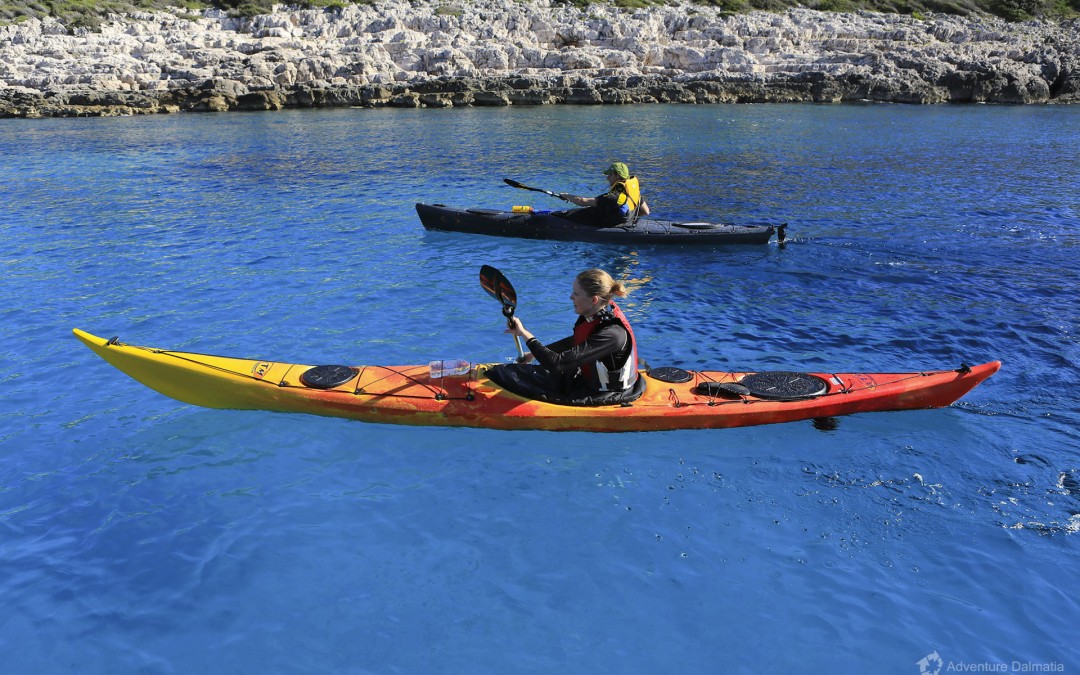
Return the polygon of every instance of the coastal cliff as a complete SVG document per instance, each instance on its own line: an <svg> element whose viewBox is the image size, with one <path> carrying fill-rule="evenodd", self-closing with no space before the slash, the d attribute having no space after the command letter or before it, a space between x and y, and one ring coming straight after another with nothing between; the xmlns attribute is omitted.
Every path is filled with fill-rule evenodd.
<svg viewBox="0 0 1080 675"><path fill-rule="evenodd" d="M996 18L935 14L923 17L867 13L843 14L794 9L781 13L758 12L729 16L712 7L677 4L630 10L602 4L580 8L541 1L468 0L452 6L394 1L328 10L294 10L244 18L209 9L198 16L163 12L110 17L98 31L68 28L54 19L33 19L0 28L0 117L68 116L270 109L331 106L410 107L671 102L699 103L744 102L1053 103L1080 103L1080 21L1010 23Z"/></svg>

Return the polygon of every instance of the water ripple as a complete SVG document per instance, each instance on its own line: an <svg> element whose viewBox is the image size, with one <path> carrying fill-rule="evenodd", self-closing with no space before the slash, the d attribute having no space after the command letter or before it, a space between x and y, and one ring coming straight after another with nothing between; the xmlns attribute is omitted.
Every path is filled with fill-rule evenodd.
<svg viewBox="0 0 1080 675"><path fill-rule="evenodd" d="M1058 662L1080 667L1074 636L1079 607L1063 589L1080 583L1073 542L1080 517L1080 406L1077 402L1080 170L1077 111L1069 107L657 106L451 110L341 110L90 120L0 120L0 190L5 195L0 312L8 337L0 348L0 590L7 601L0 639L11 672L344 672L508 671L684 672L906 671L934 648L955 663ZM536 334L553 341L570 330L569 280L583 268L602 265L633 288L625 302L645 359L654 366L851 371L927 370L1000 358L1004 369L951 408L740 429L608 436L393 427L266 413L194 409L142 388L91 355L69 333L75 326L140 344L294 362L421 364L433 358L508 359L514 350L498 306L477 287L481 264L500 266L519 291L519 314ZM737 222L790 222L788 244L696 250L486 238L422 231L412 207L417 200L471 206L554 205L549 197L508 188L504 176L556 191L599 192L602 167L616 158L632 163L657 214Z"/></svg>

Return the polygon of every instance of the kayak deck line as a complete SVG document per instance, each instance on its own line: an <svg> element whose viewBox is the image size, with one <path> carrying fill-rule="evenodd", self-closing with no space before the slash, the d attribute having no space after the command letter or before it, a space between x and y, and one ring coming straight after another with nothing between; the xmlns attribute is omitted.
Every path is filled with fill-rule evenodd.
<svg viewBox="0 0 1080 675"><path fill-rule="evenodd" d="M141 350L169 357L238 377L246 378L260 384L282 388L296 388L307 390L312 388L299 383L290 382L287 377L296 369L301 368L305 370L311 367L297 364L283 364L289 366L277 383L270 381L251 372L245 372L216 365L191 357L196 356L207 358L225 358L210 354L161 349L123 343L115 337L110 339L107 345ZM359 384L368 366L361 366L358 375L349 381L356 380L357 388L350 392L339 387L329 388L321 391L336 394L349 394L359 396L399 396L405 398L427 398L414 395L407 395L382 392L366 392ZM381 368L431 390L433 397L445 396L446 393L427 383L421 382L409 375L385 366ZM262 365L272 366L278 363L263 360L247 359ZM380 380L365 384L369 387ZM387 374L380 379L391 376Z"/></svg>
<svg viewBox="0 0 1080 675"><path fill-rule="evenodd" d="M107 341L75 328L74 334L100 357L129 376L159 393L189 404L207 407L306 413L368 421L418 425L485 427L499 429L614 431L643 431L747 426L868 412L944 407L951 404L1001 368L999 361L951 370L884 373L830 373L680 371L686 378L674 383L665 379L672 367L639 371L646 385L643 394L631 403L597 406L562 405L519 395L496 384L487 371L501 364L475 363L467 373L430 378L428 366L311 366L254 359L245 359L129 345L114 338ZM820 381L822 388L808 395L791 396L771 387L751 389L741 385L761 376L796 376ZM305 374L323 368L335 373L333 380L305 379ZM728 384L731 388L710 388L707 384Z"/></svg>
<svg viewBox="0 0 1080 675"><path fill-rule="evenodd" d="M149 351L203 366L241 377L246 377L256 382L281 388L296 388L306 390L311 389L303 384L291 383L284 377L276 384L254 375L211 365L187 357L187 355L214 356L209 354L182 352L129 345L118 341L108 343L113 346L122 346ZM355 379L356 387L351 391L338 387L324 389L328 393L361 396L397 397L406 398L428 398L421 396L378 391L372 392L363 390L390 376L385 375L360 387L363 374L370 366L362 366ZM674 407L680 407L698 405L751 404L764 402L768 400L741 396L736 400L726 400L716 395L706 395L710 400L704 403L675 401ZM828 373L828 380L837 385L837 390L821 394L815 398L843 395L876 388L877 384L866 384L861 388L851 388L836 373ZM392 367L380 366L386 370L430 390L433 398L450 399L449 393L428 383L421 382L414 377ZM894 382L921 377L926 377L928 373L920 372L883 373L878 375L894 375L902 377ZM475 364L470 372L471 382L475 382L477 376L496 364ZM286 376L295 368L308 368L295 364L288 364ZM721 383L725 380L714 380L704 376L700 381ZM729 382L736 382L735 373L726 373ZM622 407L633 407L636 402L617 404ZM471 395L465 395L460 400L472 400ZM962 372L967 366L962 365L956 372ZM649 371L641 370L638 374L647 375ZM675 388L669 388L670 394L676 394Z"/></svg>

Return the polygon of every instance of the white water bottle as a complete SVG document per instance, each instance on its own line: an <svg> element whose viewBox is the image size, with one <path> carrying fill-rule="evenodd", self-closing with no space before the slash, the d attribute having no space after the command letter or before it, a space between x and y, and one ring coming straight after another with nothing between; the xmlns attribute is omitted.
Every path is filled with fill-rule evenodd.
<svg viewBox="0 0 1080 675"><path fill-rule="evenodd" d="M470 362L458 359L448 359L444 360L434 360L429 363L429 375L432 379L465 374L469 372L471 368Z"/></svg>

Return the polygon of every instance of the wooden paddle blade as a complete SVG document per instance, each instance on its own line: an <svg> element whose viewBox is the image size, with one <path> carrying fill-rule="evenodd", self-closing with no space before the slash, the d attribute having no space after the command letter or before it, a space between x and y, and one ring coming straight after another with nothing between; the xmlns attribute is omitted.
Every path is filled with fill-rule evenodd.
<svg viewBox="0 0 1080 675"><path fill-rule="evenodd" d="M498 274L498 270L488 265L482 265L479 277L482 288L490 295L497 300L499 299L496 293L495 280L495 275Z"/></svg>
<svg viewBox="0 0 1080 675"><path fill-rule="evenodd" d="M488 265L484 265L481 269L480 274L480 281L481 285L490 295L496 299L507 309L513 310L516 306L516 292L513 287L503 274L497 269Z"/></svg>
<svg viewBox="0 0 1080 675"><path fill-rule="evenodd" d="M512 319L516 305L516 292L504 275L497 269L488 265L482 265L480 272L480 282L485 291L497 300L503 305L502 311L507 320L508 326L513 327ZM519 359L525 358L519 337L515 333L514 340Z"/></svg>
<svg viewBox="0 0 1080 675"><path fill-rule="evenodd" d="M496 284L496 289L497 297L504 306L511 309L515 308L517 303L516 292L508 280L502 274L497 271Z"/></svg>

